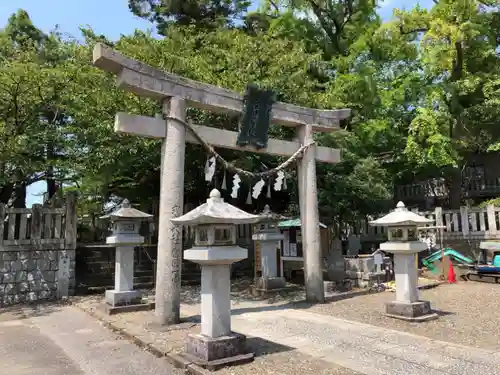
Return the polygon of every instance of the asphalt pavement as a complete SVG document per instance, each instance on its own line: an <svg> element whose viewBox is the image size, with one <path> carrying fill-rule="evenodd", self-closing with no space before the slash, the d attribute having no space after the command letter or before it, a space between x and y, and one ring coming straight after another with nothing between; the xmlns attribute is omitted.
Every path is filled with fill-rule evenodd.
<svg viewBox="0 0 500 375"><path fill-rule="evenodd" d="M73 306L43 307L34 310L27 308L22 311L0 311L0 373L12 375L151 375L179 375L183 372L173 367L164 360L142 350L134 344L110 331L93 318Z"/></svg>

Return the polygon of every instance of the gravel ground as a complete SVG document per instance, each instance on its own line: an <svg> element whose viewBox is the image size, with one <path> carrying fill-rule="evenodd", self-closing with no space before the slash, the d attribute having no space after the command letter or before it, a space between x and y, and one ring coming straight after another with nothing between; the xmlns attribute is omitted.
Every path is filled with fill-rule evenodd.
<svg viewBox="0 0 500 375"><path fill-rule="evenodd" d="M433 289L420 291L421 299L429 300L433 309L439 310L440 318L433 321L421 323L410 323L383 316L384 302L394 300L394 293L388 292L355 297L325 304L308 307L306 311L335 316L346 319L407 332L439 340L486 349L500 350L500 285L474 282L460 282L456 284L443 284Z"/></svg>
<svg viewBox="0 0 500 375"><path fill-rule="evenodd" d="M179 353L183 351L186 340L186 336L190 333L198 333L200 328L198 323L187 322L171 327L159 327L151 322L153 318L153 311L126 313L109 316L102 310L102 295L74 298L74 305L106 323L115 330L132 336L153 347L161 353ZM247 343L249 349L257 355L252 363L236 366L223 368L217 371L217 375L266 375L276 374L299 375L363 375L354 371L319 359L266 340L249 337Z"/></svg>
<svg viewBox="0 0 500 375"><path fill-rule="evenodd" d="M233 310L241 309L245 310L252 306L259 309L265 306L284 305L288 308L304 309L309 312L334 316L345 319L406 332L452 343L500 351L500 324L498 324L500 311L500 285L470 282L460 282L456 284L443 284L435 288L421 291L421 298L431 301L431 305L440 315L438 320L421 323L412 323L384 317L384 302L394 300L395 294L391 292L386 292L346 298L323 304L313 305L302 302L305 296L303 287L297 286L270 298L252 296L249 290L250 281L240 280L233 283L232 288ZM281 350L276 344L258 341L253 349L257 354L255 361L246 365L221 369L218 373L222 375L271 374L277 373L288 374L359 375L352 371L314 358L295 350ZM159 332L148 325L153 312L140 312L101 317L155 345L165 352L179 352L183 349L185 334L199 330L198 325L188 324L181 325L178 329ZM181 302L195 309L199 307L199 286L183 287ZM102 296L96 297L85 297L78 303L88 309L95 311L97 301L102 301Z"/></svg>

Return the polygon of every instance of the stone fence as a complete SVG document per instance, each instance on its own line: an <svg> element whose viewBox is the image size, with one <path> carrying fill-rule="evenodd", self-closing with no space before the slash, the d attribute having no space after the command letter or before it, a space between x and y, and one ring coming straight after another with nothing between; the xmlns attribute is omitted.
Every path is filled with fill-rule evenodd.
<svg viewBox="0 0 500 375"><path fill-rule="evenodd" d="M76 237L76 200L74 195L68 195L61 207L47 207L40 205L35 205L31 208L10 208L0 203L0 308L17 303L66 297L74 292L74 280Z"/></svg>

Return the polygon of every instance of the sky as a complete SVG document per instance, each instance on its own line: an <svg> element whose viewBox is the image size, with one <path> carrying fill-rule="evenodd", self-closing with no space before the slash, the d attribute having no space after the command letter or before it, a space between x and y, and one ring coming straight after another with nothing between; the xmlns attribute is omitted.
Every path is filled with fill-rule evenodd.
<svg viewBox="0 0 500 375"><path fill-rule="evenodd" d="M131 34L135 29L148 30L153 30L153 25L147 21L134 16L128 9L128 0L123 0L0 0L0 25L5 25L9 16L21 8L27 11L33 21L34 25L46 32L53 30L57 24L60 31L76 38L80 37L79 26L91 27L96 34L102 34L112 40L118 39L121 34ZM404 8L409 9L418 3L423 7L428 7L432 4L432 0L383 0L380 5L379 13L385 19L389 19L392 14L393 8ZM45 182L40 182L30 186L28 189L27 208L33 204L42 202L42 195L45 191ZM256 0L254 7L258 4Z"/></svg>

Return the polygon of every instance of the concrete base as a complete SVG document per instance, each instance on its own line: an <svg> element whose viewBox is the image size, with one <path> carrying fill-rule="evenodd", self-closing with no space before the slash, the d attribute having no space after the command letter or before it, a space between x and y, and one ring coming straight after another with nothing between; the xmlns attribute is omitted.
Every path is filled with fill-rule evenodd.
<svg viewBox="0 0 500 375"><path fill-rule="evenodd" d="M148 303L132 304L128 305L116 306L114 307L108 304L104 304L104 309L108 315L113 315L121 313L135 312L142 311L149 311L154 310L155 306L154 301L153 303L149 302Z"/></svg>
<svg viewBox="0 0 500 375"><path fill-rule="evenodd" d="M429 301L419 301L411 303L409 302L392 301L386 303L386 315L391 317L408 321L420 322L432 320L438 318L437 314L432 312Z"/></svg>
<svg viewBox="0 0 500 375"><path fill-rule="evenodd" d="M123 291L119 292L115 290L107 290L105 293L105 302L113 307L131 305L140 305L142 301L142 292L134 290L128 291Z"/></svg>
<svg viewBox="0 0 500 375"><path fill-rule="evenodd" d="M284 278L280 277L261 277L256 279L255 284L255 289L261 291L265 291L280 290L285 288L286 284L286 282Z"/></svg>
<svg viewBox="0 0 500 375"><path fill-rule="evenodd" d="M221 367L245 363L252 361L254 357L254 353L247 353L246 348L246 336L235 333L229 335L216 338L212 338L199 334L192 334L188 335L185 353L181 355L196 364L210 370L214 370Z"/></svg>

